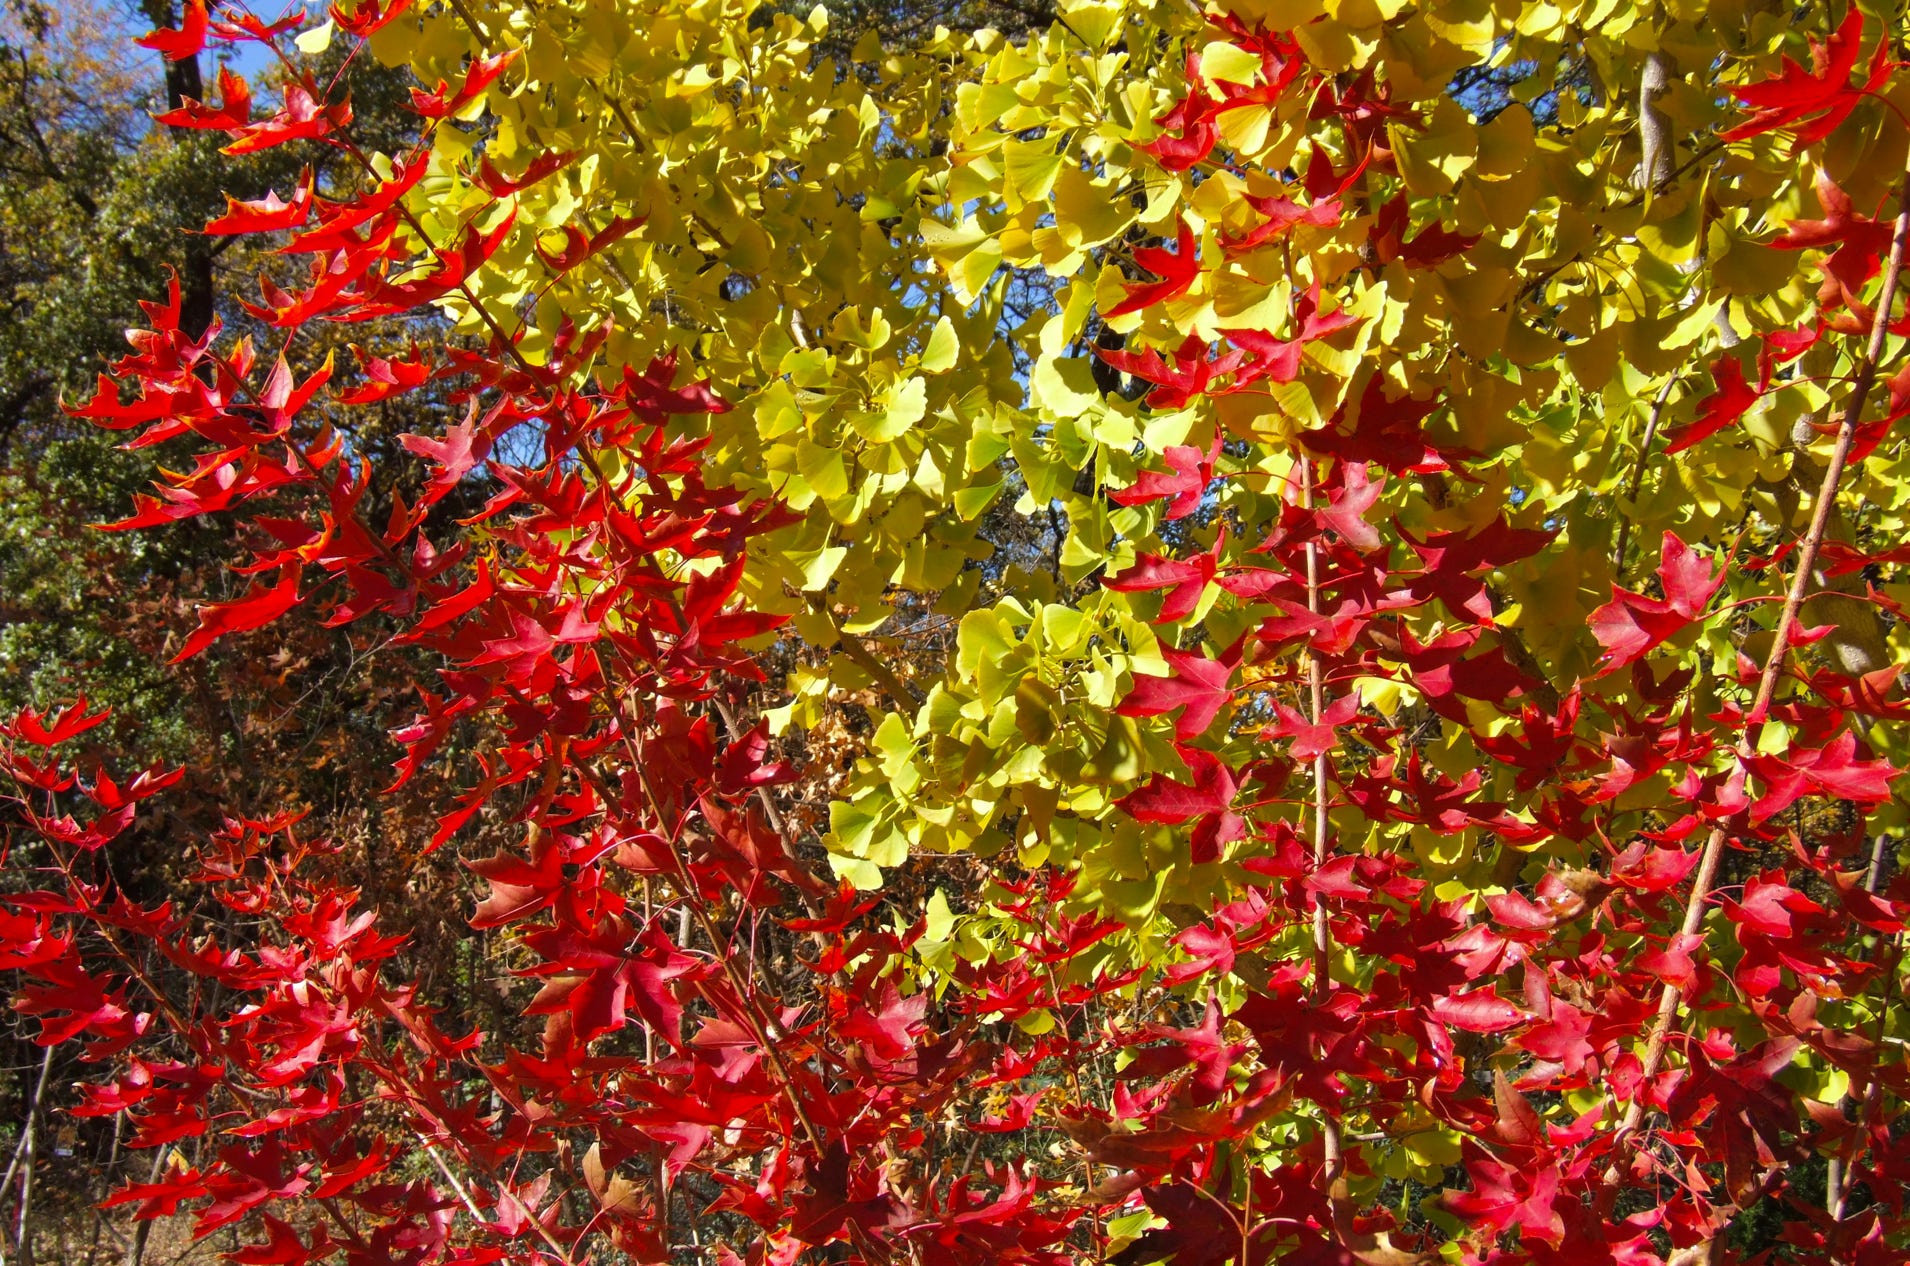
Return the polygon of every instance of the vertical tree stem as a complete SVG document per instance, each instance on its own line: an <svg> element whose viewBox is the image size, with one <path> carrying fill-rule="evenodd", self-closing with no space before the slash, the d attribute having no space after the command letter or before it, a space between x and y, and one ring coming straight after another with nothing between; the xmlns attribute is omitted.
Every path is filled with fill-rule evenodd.
<svg viewBox="0 0 1910 1266"><path fill-rule="evenodd" d="M30 1262L32 1256L26 1247L27 1225L30 1214L33 1169L36 1158L38 1120L55 1048L49 1045L45 1050L34 1086L26 1106L20 1139L4 1177L0 1182L0 1199L18 1174L20 1186L11 1241L14 1252L22 1263ZM0 1264L5 1262L5 1255L0 1253Z"/></svg>
<svg viewBox="0 0 1910 1266"><path fill-rule="evenodd" d="M1328 756L1323 750L1313 761L1312 833L1313 861L1316 869L1325 866L1330 850L1327 788ZM1323 894L1315 893L1312 921L1314 963L1312 981L1313 1000L1318 1004L1331 992L1330 972L1331 930ZM1329 1113L1323 1111L1324 1180L1329 1188L1338 1180L1342 1166L1342 1149L1339 1122ZM1324 668L1317 648L1308 647L1309 721L1317 726L1325 710ZM1309 613L1317 615L1320 609L1318 543L1310 539L1306 545L1307 592ZM1310 510L1313 502L1312 461L1303 453L1299 455L1302 505Z"/></svg>
<svg viewBox="0 0 1910 1266"><path fill-rule="evenodd" d="M1857 370L1801 548L1755 696L1735 751L1740 761L1754 754L1762 727L1775 696L1790 644L1791 630L1809 590L1843 474L1850 457L1862 411L1878 371L1910 235L1910 166L1908 162L1899 193L1899 209L1868 344ZM1667 982L1662 992L1638 1080L1639 1093L1633 1097L1621 1122L1612 1160L1603 1177L1602 1207L1608 1211L1624 1172L1644 1110L1643 1087L1659 1072L1683 999L1683 990ZM1742 809L1712 830L1706 841L1685 909L1681 932L1689 937L1700 930L1725 841L1741 827L1746 813Z"/></svg>

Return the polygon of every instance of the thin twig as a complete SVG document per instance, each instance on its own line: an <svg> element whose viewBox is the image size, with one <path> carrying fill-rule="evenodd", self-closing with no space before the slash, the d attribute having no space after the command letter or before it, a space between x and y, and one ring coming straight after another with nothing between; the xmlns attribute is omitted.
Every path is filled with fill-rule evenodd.
<svg viewBox="0 0 1910 1266"><path fill-rule="evenodd" d="M1332 936L1324 895L1315 892L1312 916L1313 962L1312 993L1315 1005L1323 1003L1331 992L1330 967ZM1316 870L1326 865L1330 851L1328 804L1328 754L1322 750L1313 760L1313 860ZM1324 1165L1323 1185L1331 1192L1339 1179L1343 1161L1339 1123L1322 1104ZM1308 647L1309 722L1317 727L1325 710L1324 667L1317 647ZM1309 539L1305 546L1308 611L1317 616L1320 608L1320 583L1317 539ZM1313 502L1311 459L1299 454L1302 506L1310 510Z"/></svg>
<svg viewBox="0 0 1910 1266"><path fill-rule="evenodd" d="M27 1105L21 1135L4 1178L0 1180L0 1199L19 1173L20 1191L17 1203L12 1245L14 1252L25 1258L23 1250L31 1204L32 1174L35 1158L39 1112L49 1075L55 1048L48 1044L42 1059L37 1079ZM0 1251L0 1266L5 1266L5 1253Z"/></svg>
<svg viewBox="0 0 1910 1266"><path fill-rule="evenodd" d="M1636 502L1640 492L1647 464L1670 396L1682 379L1682 373L1673 373L1662 386L1653 402L1646 426L1642 436L1625 496L1629 511L1620 515L1620 524L1612 558L1614 581L1622 581L1633 524Z"/></svg>

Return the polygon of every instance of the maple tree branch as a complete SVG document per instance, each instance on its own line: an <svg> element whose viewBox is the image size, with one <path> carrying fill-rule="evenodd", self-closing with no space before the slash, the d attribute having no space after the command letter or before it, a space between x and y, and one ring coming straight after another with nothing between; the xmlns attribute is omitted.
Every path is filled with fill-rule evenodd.
<svg viewBox="0 0 1910 1266"><path fill-rule="evenodd" d="M1312 993L1314 1005L1319 1005L1332 992L1329 972L1332 941L1325 894L1315 891L1312 918L1313 960ZM1329 757L1323 749L1313 760L1312 829L1313 863L1316 869L1325 867L1330 851L1327 784ZM1343 1164L1340 1125L1323 1103L1322 1110L1324 1166L1323 1182L1335 1207L1341 1203L1336 1193ZM1324 669L1318 647L1309 645L1307 656L1309 723L1318 726L1325 711ZM1308 611L1317 617L1320 607L1318 539L1309 539L1305 547ZM1314 501L1311 459L1301 452L1299 456L1302 506L1310 510Z"/></svg>
<svg viewBox="0 0 1910 1266"><path fill-rule="evenodd" d="M1857 369L1790 584L1752 704L1739 736L1735 757L1741 764L1754 754L1790 648L1791 631L1809 591L1845 469L1851 454L1860 417L1878 372L1910 236L1910 165L1908 161L1899 192L1899 209L1867 347ZM1645 1110L1643 1091L1661 1067L1684 997L1682 988L1668 982L1663 988L1634 1095L1621 1122L1612 1160L1604 1174L1600 1205L1607 1210L1614 1198ZM1725 842L1742 823L1748 810L1740 808L1708 835L1684 911L1681 934L1692 937L1701 928Z"/></svg>
<svg viewBox="0 0 1910 1266"><path fill-rule="evenodd" d="M1883 1105L1883 1087L1881 1079L1873 1072L1858 1107L1860 1114L1858 1125L1863 1132L1847 1144L1847 1153L1831 1157L1827 1167L1827 1210L1833 1222L1843 1221L1847 1199L1856 1179L1857 1160L1863 1149L1863 1136L1873 1133L1875 1120ZM1890 952L1882 973L1883 988L1871 1039L1873 1046L1880 1046L1888 1039L1884 1031L1889 1022L1891 997L1896 992L1904 947L1904 933L1899 931L1888 941ZM1868 870L1862 888L1873 896L1880 890L1887 837L1880 831L1875 838ZM1837 1266L1845 1266L1847 1258L1833 1258Z"/></svg>
<svg viewBox="0 0 1910 1266"><path fill-rule="evenodd" d="M450 1186L473 1218L482 1225L484 1218L465 1186L450 1168L435 1145L428 1136L414 1128L414 1135L424 1147L437 1170ZM543 1224L538 1214L513 1192L506 1192L507 1197L518 1204L529 1224L561 1262L569 1266L576 1265L562 1245Z"/></svg>
<svg viewBox="0 0 1910 1266"><path fill-rule="evenodd" d="M723 952L723 941L695 889L695 885L673 834L662 835L667 820L649 777L647 763L636 744L634 728L613 693L611 698L638 783L677 871L682 909L700 925L711 942L711 955L737 993L738 1013L747 1021L760 1048L779 1071L784 1095L810 1144L820 1154L826 1151L820 1135L797 1091L794 1076L770 1034L768 1022L758 1012L754 997L731 957ZM615 803L616 798L597 772L580 763L577 767L607 805ZM607 665L603 668L606 681L615 682Z"/></svg>
<svg viewBox="0 0 1910 1266"><path fill-rule="evenodd" d="M789 831L787 820L775 804L768 786L759 784L754 790L754 795L765 816L766 822L782 841L790 866L821 888L828 887L796 853L796 841ZM712 695L712 700L733 742L741 742L745 733L729 704L719 695ZM797 896L812 915L820 913L822 908L812 893L797 885ZM823 939L817 933L815 940L820 948Z"/></svg>
<svg viewBox="0 0 1910 1266"><path fill-rule="evenodd" d="M444 1160L433 1142L423 1132L414 1129L413 1134L423 1146L441 1175L452 1188L473 1218L482 1220L482 1215L467 1190Z"/></svg>
<svg viewBox="0 0 1910 1266"><path fill-rule="evenodd" d="M768 825L788 842L784 821L766 786L758 785L754 790L755 797L763 811ZM740 742L744 736L744 731L737 721L734 711L724 699L719 696L712 696L712 701L723 722L732 742Z"/></svg>

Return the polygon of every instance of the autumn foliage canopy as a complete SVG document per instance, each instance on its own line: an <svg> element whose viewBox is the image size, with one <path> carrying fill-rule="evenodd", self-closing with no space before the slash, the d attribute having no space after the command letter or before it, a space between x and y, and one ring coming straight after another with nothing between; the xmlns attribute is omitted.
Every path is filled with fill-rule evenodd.
<svg viewBox="0 0 1910 1266"><path fill-rule="evenodd" d="M174 62L245 51L157 126L223 133L230 155L311 154L298 182L230 205L204 232L270 241L277 262L240 304L195 330L174 286L71 413L154 455L154 489L101 531L164 533L209 516L239 524L238 582L175 639L176 659L255 652L296 621L345 630L358 654L412 665L415 706L389 715L390 796L428 801L437 827L389 865L463 867L473 961L511 1003L503 1023L474 1027L300 804L236 807L189 851L187 889L147 901L114 878L115 840L178 789L179 770L129 768L94 741L104 714L72 699L0 723L9 837L0 942L14 1007L90 1072L62 1109L160 1158L109 1203L229 1236L234 1263L1248 1264L1901 1262L1910 1251L1904 848L1910 517L1906 16L1894 5L1470 0L1066 0L1023 32L933 30L903 47L748 0L355 0L275 19L191 0L141 44ZM372 151L357 138L353 68L376 61L411 73L409 147ZM380 470L354 426L407 398L430 421ZM410 351L326 355L338 325L406 321Z"/></svg>

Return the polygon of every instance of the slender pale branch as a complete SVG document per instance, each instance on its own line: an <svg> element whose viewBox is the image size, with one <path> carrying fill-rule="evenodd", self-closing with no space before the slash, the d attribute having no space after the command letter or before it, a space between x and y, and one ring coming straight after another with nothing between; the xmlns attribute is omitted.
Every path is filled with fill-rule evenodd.
<svg viewBox="0 0 1910 1266"><path fill-rule="evenodd" d="M1868 344L1856 372L1808 528L1799 549L1794 572L1751 707L1738 740L1736 756L1741 763L1755 754L1763 725L1778 688L1799 610L1807 597L1866 401L1875 382L1910 237L1910 168L1907 164L1899 194L1899 209ZM1661 994L1634 1095L1621 1122L1612 1160L1603 1177L1602 1201L1608 1209L1625 1171L1644 1112L1643 1089L1659 1071L1684 1001L1683 989L1667 982ZM1700 931L1726 840L1742 827L1747 810L1741 809L1712 830L1705 843L1684 912L1681 933L1689 937Z"/></svg>
<svg viewBox="0 0 1910 1266"><path fill-rule="evenodd" d="M1330 852L1328 805L1328 754L1322 750L1313 760L1312 831L1313 861L1316 869L1326 866ZM1332 936L1323 893L1315 893L1312 915L1313 963L1312 991L1315 1003L1323 1002L1332 988L1329 974ZM1328 1112L1323 1112L1324 1181L1330 1191L1339 1178L1343 1164L1339 1122ZM1309 645L1307 666L1309 723L1318 725L1325 710L1324 669L1318 649ZM1305 545L1308 611L1318 616L1320 605L1318 540L1309 539ZM1299 454L1302 505L1310 509L1313 501L1311 459Z"/></svg>

